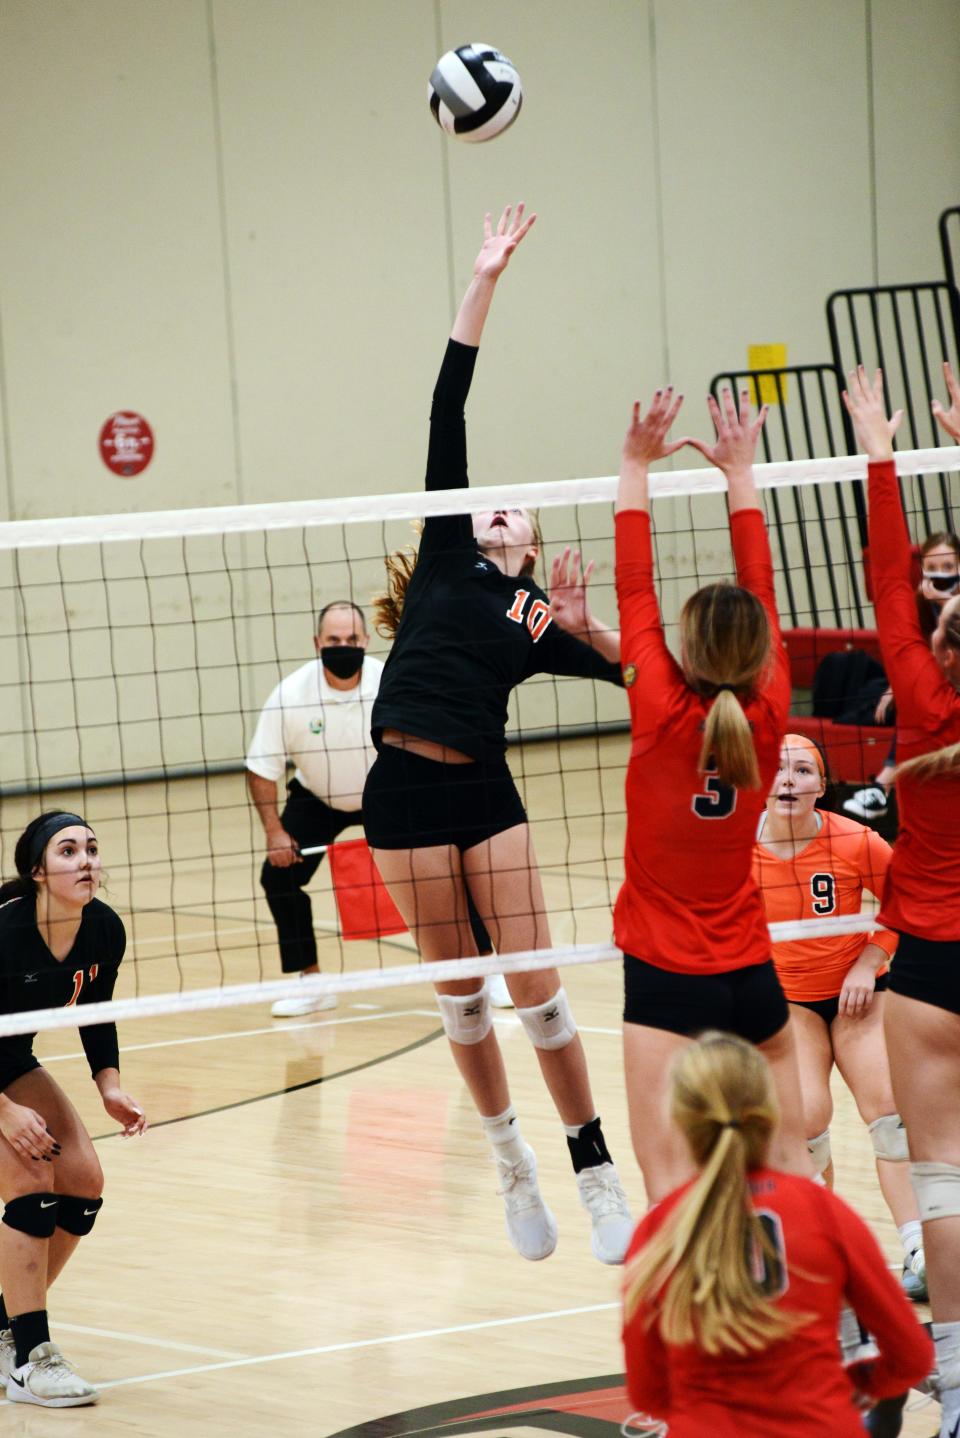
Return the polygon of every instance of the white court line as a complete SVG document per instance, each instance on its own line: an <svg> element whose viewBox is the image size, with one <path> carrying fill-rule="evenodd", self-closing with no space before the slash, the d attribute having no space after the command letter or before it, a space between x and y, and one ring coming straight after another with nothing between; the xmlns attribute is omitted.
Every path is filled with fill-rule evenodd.
<svg viewBox="0 0 960 1438"><path fill-rule="evenodd" d="M620 1307L619 1303L609 1302L568 1309L528 1314L507 1318L385 1336L381 1337L263 1355L258 1357L208 1364L98 1383L98 1388L103 1389L165 1380L228 1369L376 1347L448 1336L457 1334L607 1311Z"/></svg>
<svg viewBox="0 0 960 1438"><path fill-rule="evenodd" d="M204 1356L211 1356L225 1359L242 1360L245 1356L234 1351L196 1345L170 1340L154 1338L122 1331L106 1330L101 1328L67 1323L57 1320L56 1329L70 1332L97 1336L125 1342Z"/></svg>
<svg viewBox="0 0 960 1438"><path fill-rule="evenodd" d="M413 1010L371 1013L351 1018L315 1021L306 1023L276 1025L250 1030L187 1037L134 1045L122 1045L119 1053L127 1053L173 1046L193 1044L255 1036L288 1033L308 1029L361 1023L410 1016L433 1017L439 1021L438 1011ZM84 1058L84 1050L71 1053L46 1056L40 1061L45 1065L53 1062Z"/></svg>

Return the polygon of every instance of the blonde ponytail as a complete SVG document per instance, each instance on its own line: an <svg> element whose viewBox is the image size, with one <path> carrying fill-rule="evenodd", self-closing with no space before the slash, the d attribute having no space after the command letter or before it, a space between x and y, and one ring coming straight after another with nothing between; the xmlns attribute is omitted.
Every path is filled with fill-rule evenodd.
<svg viewBox="0 0 960 1438"><path fill-rule="evenodd" d="M698 765L699 771L704 772L713 767L722 782L735 788L755 789L760 787L760 776L751 727L738 700L731 691L725 689L717 694L707 713Z"/></svg>
<svg viewBox="0 0 960 1438"><path fill-rule="evenodd" d="M960 741L915 757L898 765L894 775L896 780L906 777L927 780L940 776L960 775Z"/></svg>
<svg viewBox="0 0 960 1438"><path fill-rule="evenodd" d="M763 1349L810 1322L814 1316L784 1312L777 1306L782 1255L777 1252L753 1209L747 1184L748 1171L763 1166L779 1112L768 1067L758 1050L737 1037L712 1031L678 1055L671 1076L671 1112L702 1172L657 1233L627 1267L624 1294L624 1319L629 1322L644 1299L655 1307L661 1337L670 1344L695 1344L709 1355L727 1351L741 1355Z"/></svg>
<svg viewBox="0 0 960 1438"><path fill-rule="evenodd" d="M760 778L752 732L737 696L748 699L770 661L771 629L765 608L751 591L723 582L706 586L687 599L679 616L684 671L692 689L713 701L706 718L698 766L702 772L715 768L720 781L736 788L759 788Z"/></svg>

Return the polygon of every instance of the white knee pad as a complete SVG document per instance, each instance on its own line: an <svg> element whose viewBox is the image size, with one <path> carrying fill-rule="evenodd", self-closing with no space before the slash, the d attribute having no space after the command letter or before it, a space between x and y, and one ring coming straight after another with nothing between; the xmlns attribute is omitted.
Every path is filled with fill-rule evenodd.
<svg viewBox="0 0 960 1438"><path fill-rule="evenodd" d="M960 1166L932 1161L917 1161L910 1164L911 1178L918 1205L921 1223L949 1216L960 1216Z"/></svg>
<svg viewBox="0 0 960 1438"><path fill-rule="evenodd" d="M560 987L552 998L540 1005L527 1008L518 1008L516 1012L528 1036L535 1047L544 1050L558 1050L568 1045L576 1035L577 1029L564 988Z"/></svg>
<svg viewBox="0 0 960 1438"><path fill-rule="evenodd" d="M888 1114L880 1117L868 1126L876 1157L880 1159L900 1162L909 1161L909 1152L905 1127L899 1114Z"/></svg>
<svg viewBox="0 0 960 1438"><path fill-rule="evenodd" d="M460 1044L473 1045L481 1042L492 1029L492 1020L488 990L485 982L478 992L467 995L436 994L437 1000L444 1029L449 1039Z"/></svg>
<svg viewBox="0 0 960 1438"><path fill-rule="evenodd" d="M807 1141L807 1149L813 1164L816 1176L822 1175L831 1162L831 1153L830 1132L828 1127L822 1133Z"/></svg>

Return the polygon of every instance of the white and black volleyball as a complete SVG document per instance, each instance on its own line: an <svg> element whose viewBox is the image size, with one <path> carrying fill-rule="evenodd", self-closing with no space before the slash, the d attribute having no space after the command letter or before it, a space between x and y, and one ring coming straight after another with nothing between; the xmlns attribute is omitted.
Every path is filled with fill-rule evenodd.
<svg viewBox="0 0 960 1438"><path fill-rule="evenodd" d="M428 100L435 119L446 133L466 142L481 142L494 138L508 128L517 117L522 103L521 79L511 61L492 46L475 42L445 53L439 60L428 83Z"/></svg>

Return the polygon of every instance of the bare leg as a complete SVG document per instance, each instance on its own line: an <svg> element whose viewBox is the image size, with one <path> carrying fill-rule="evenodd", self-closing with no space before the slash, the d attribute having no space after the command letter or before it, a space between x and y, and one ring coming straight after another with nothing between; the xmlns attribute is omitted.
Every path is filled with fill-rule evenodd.
<svg viewBox="0 0 960 1438"><path fill-rule="evenodd" d="M855 1019L838 1015L831 1028L838 1067L854 1098L863 1121L868 1124L883 1116L896 1112L883 1028L883 1017L886 995L882 992L875 995L867 1014ZM876 1159L876 1165L879 1183L889 1210L898 1227L918 1218L918 1209L907 1162Z"/></svg>
<svg viewBox="0 0 960 1438"><path fill-rule="evenodd" d="M960 1167L960 1015L889 991L885 997L885 1031L895 1105L907 1128L913 1161L937 1161ZM923 1223L928 1286L933 1317L936 1322L960 1322L960 1216L950 1216Z"/></svg>
<svg viewBox="0 0 960 1438"><path fill-rule="evenodd" d="M643 1175L648 1202L652 1204L658 1202L693 1175L695 1167L687 1145L671 1121L668 1111L668 1095L670 1066L676 1054L691 1043L691 1039L666 1030L625 1022L623 1032L625 1075L631 1137L635 1154Z"/></svg>
<svg viewBox="0 0 960 1438"><path fill-rule="evenodd" d="M482 917L497 951L502 954L550 948L550 934L538 866L528 825L518 825L464 852L464 874L476 907ZM578 1035L568 1044L557 1050L536 1049L537 1060L562 1122L571 1126L586 1124L596 1115L582 1043ZM508 976L510 994L518 1008L538 1006L553 997L562 983L555 968Z"/></svg>
<svg viewBox="0 0 960 1438"><path fill-rule="evenodd" d="M806 1145L803 1107L801 1099L796 1049L792 1025L790 1020L780 1031L758 1046L770 1065L780 1107L780 1123L771 1143L770 1154L770 1165L806 1177L811 1177L812 1167Z"/></svg>
<svg viewBox="0 0 960 1438"><path fill-rule="evenodd" d="M375 863L393 899L410 930L425 962L477 955L477 951L469 921L459 851L452 845L409 850L375 850ZM502 1114L510 1104L507 1077L495 1031L491 1030L478 1044L463 1044L450 1040L450 1048L458 1068L482 1117ZM460 995L478 993L482 982L477 979L466 979L435 984L436 992Z"/></svg>
<svg viewBox="0 0 960 1438"><path fill-rule="evenodd" d="M805 1137L810 1140L820 1135L829 1127L834 1112L830 1089L830 1078L834 1057L829 1028L819 1015L801 1005L790 1004L791 1023L795 1037ZM832 1160L823 1173L825 1184L833 1188L833 1168Z"/></svg>

